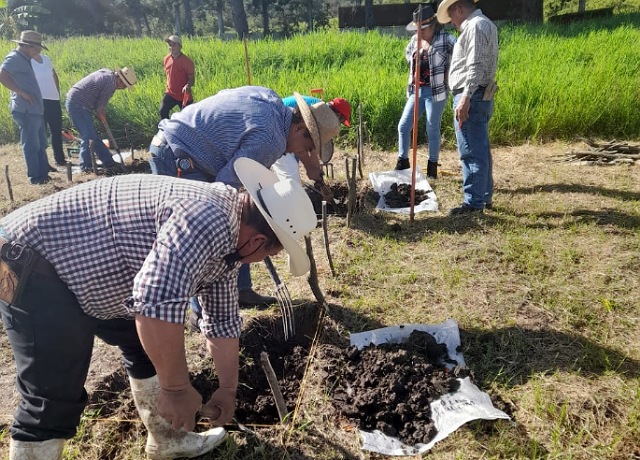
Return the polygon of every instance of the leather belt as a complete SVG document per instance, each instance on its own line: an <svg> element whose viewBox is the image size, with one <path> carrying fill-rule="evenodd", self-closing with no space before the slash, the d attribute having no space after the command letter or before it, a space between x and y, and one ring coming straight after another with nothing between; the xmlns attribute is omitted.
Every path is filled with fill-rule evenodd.
<svg viewBox="0 0 640 460"><path fill-rule="evenodd" d="M53 265L32 248L23 244L8 240L4 237L0 237L0 256L10 267L15 264L22 266L24 263L23 254L31 253L31 257L33 258L31 266L31 272L39 274L48 277L59 277Z"/></svg>
<svg viewBox="0 0 640 460"><path fill-rule="evenodd" d="M454 89L451 91L453 96L459 95L459 94L463 93L464 89L465 88L460 88L462 89ZM478 89L477 87L476 92L480 91L484 92L486 88L486 86L478 86Z"/></svg>

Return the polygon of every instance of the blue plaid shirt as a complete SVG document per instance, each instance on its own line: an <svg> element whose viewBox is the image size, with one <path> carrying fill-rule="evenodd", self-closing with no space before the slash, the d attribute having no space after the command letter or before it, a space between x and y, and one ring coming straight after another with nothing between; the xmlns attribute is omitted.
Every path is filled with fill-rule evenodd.
<svg viewBox="0 0 640 460"><path fill-rule="evenodd" d="M240 263L227 264L224 257L236 250L239 231L243 196L233 188L219 183L210 184L163 176L127 175L90 182L70 188L26 205L0 220L0 226L15 240L33 248L53 265L59 276L76 296L84 313L100 319L131 317L135 313L173 323L184 323L189 298L198 295L203 307L203 330L208 337L239 337L241 321L238 309L237 277Z"/></svg>
<svg viewBox="0 0 640 460"><path fill-rule="evenodd" d="M173 114L171 118L160 122L159 127L164 133L167 143L174 152L179 149L185 152L202 170L215 177L215 181L238 187L242 186L233 168L233 164L238 157L245 157L255 160L268 168L285 153L288 135L291 124L292 110L284 106L278 94L267 88L251 86L220 91L215 95L188 106L179 112Z"/></svg>

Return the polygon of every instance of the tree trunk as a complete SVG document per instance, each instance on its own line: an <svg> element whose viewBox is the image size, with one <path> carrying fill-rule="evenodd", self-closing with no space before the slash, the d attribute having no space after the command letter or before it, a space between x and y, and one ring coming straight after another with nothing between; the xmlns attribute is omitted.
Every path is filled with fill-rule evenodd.
<svg viewBox="0 0 640 460"><path fill-rule="evenodd" d="M179 4L175 2L174 6L175 22L175 32L177 35L181 35L181 26L180 13Z"/></svg>
<svg viewBox="0 0 640 460"><path fill-rule="evenodd" d="M231 3L232 15L234 26L239 39L242 40L244 36L248 36L248 26L245 9L244 8L243 0L230 0Z"/></svg>
<svg viewBox="0 0 640 460"><path fill-rule="evenodd" d="M224 20L223 16L224 4L224 0L217 0L216 3L216 10L219 33L220 38L224 38Z"/></svg>
<svg viewBox="0 0 640 460"><path fill-rule="evenodd" d="M313 30L313 0L308 0L308 16L307 20L308 24L308 32L312 32Z"/></svg>
<svg viewBox="0 0 640 460"><path fill-rule="evenodd" d="M373 4L373 0L365 0L365 28L368 29L373 29L375 26L374 19Z"/></svg>
<svg viewBox="0 0 640 460"><path fill-rule="evenodd" d="M192 36L194 33L192 14L190 0L183 0L183 4L185 21L185 32L188 36Z"/></svg>
<svg viewBox="0 0 640 460"><path fill-rule="evenodd" d="M269 15L268 10L269 0L261 0L262 16L263 30L263 34L264 38L270 36Z"/></svg>
<svg viewBox="0 0 640 460"><path fill-rule="evenodd" d="M586 0L579 0L579 10L577 10L581 13L584 13L586 9Z"/></svg>

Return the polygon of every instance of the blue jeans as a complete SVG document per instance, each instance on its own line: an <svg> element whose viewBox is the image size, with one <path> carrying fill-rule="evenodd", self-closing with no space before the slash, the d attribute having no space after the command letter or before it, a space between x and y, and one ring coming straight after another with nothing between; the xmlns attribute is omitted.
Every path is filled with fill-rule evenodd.
<svg viewBox="0 0 640 460"><path fill-rule="evenodd" d="M422 87L420 93L418 107L418 119L426 112L426 131L428 139L429 161L436 163L438 162L441 143L441 124L442 116L446 103L446 98L441 101L434 101L432 95L430 87ZM413 124L415 94L411 94L407 100L400 120L398 126L398 157L407 159Z"/></svg>
<svg viewBox="0 0 640 460"><path fill-rule="evenodd" d="M177 177L178 173L177 169L175 156L172 150L165 142L158 146L150 145L149 149L152 155L149 161L152 173L158 175L163 175ZM249 264L243 264L239 270L238 281L238 289L241 290L251 289L252 284ZM187 173L182 173L181 177L187 179L208 182L208 179L201 171L195 170ZM195 310L192 304L192 310Z"/></svg>
<svg viewBox="0 0 640 460"><path fill-rule="evenodd" d="M78 105L66 103L66 107L67 111L73 123L80 134L81 140L79 158L79 165L81 169L86 170L92 169L91 154L89 148L90 141L93 141L93 145L96 156L101 162L103 167L111 167L116 165L111 153L99 137L94 125L92 112Z"/></svg>
<svg viewBox="0 0 640 460"><path fill-rule="evenodd" d="M46 154L47 138L43 115L39 114L12 112L13 121L18 125L20 133L20 140L27 171L27 175L31 184L38 184L43 182L48 179L49 165Z"/></svg>
<svg viewBox="0 0 640 460"><path fill-rule="evenodd" d="M492 160L490 148L488 124L493 112L493 100L483 101L484 88L479 88L471 97L469 115L469 119L460 126L455 117L455 108L461 99L462 93L453 97L454 119L454 124L459 154L462 165L463 192L464 196L463 203L477 209L483 209L486 204L492 204L493 189Z"/></svg>

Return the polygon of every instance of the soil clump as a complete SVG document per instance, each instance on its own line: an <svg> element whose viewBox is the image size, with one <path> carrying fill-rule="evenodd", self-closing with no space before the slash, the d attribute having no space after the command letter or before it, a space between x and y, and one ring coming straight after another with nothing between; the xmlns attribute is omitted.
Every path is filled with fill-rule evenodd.
<svg viewBox="0 0 640 460"><path fill-rule="evenodd" d="M427 443L436 435L437 431L431 418L430 403L444 394L456 391L459 386L458 378L469 374L468 370L457 368L450 372L443 364L449 361L446 345L438 344L432 336L426 332L414 331L406 343L371 345L360 350L352 346L347 349L325 344L323 352L326 365L323 376L332 392L331 402L336 410L359 428L366 431L379 430L408 444Z"/></svg>
<svg viewBox="0 0 640 460"><path fill-rule="evenodd" d="M401 184L395 183L390 186L390 191L385 194L384 197L385 203L391 208L401 208L410 206L411 190L411 184ZM415 203L419 203L427 199L430 192L416 189L415 192Z"/></svg>

